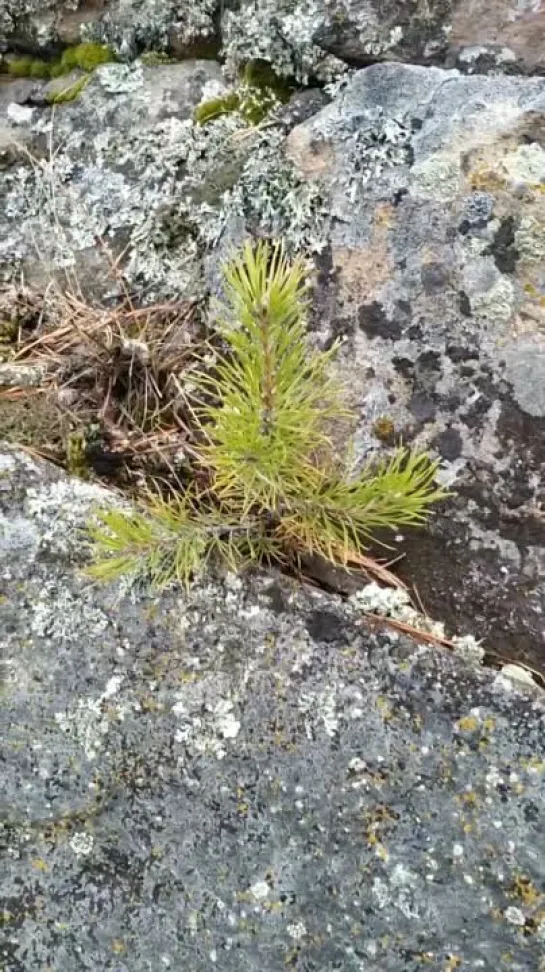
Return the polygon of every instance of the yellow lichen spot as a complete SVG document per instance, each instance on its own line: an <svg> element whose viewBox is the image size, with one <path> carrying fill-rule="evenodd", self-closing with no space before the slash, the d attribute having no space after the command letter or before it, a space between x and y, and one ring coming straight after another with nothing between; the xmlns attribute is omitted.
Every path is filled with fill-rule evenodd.
<svg viewBox="0 0 545 972"><path fill-rule="evenodd" d="M386 847L382 843L378 843L376 847L376 853L379 858L384 861L388 861L390 855Z"/></svg>
<svg viewBox="0 0 545 972"><path fill-rule="evenodd" d="M376 700L376 707L385 721L387 721L393 718L392 708L390 702L383 696L378 696Z"/></svg>
<svg viewBox="0 0 545 972"><path fill-rule="evenodd" d="M496 720L492 717L487 717L484 721L484 729L489 732L491 732L495 729L496 725Z"/></svg>
<svg viewBox="0 0 545 972"><path fill-rule="evenodd" d="M531 758L521 760L521 766L528 771L535 773L543 773L545 770L545 760L540 759L535 756L529 757Z"/></svg>
<svg viewBox="0 0 545 972"><path fill-rule="evenodd" d="M46 872L49 870L49 866L45 860L41 858L36 858L31 861L32 867L37 870L42 872Z"/></svg>
<svg viewBox="0 0 545 972"><path fill-rule="evenodd" d="M126 950L126 945L124 941L119 939L114 939L112 943L111 948L114 953L115 954L119 955L123 954Z"/></svg>
<svg viewBox="0 0 545 972"><path fill-rule="evenodd" d="M450 955L444 967L444 972L454 972L454 970L461 968L462 964L462 960L460 956L454 955Z"/></svg>
<svg viewBox="0 0 545 972"><path fill-rule="evenodd" d="M474 731L478 728L479 724L478 719L474 716L465 716L458 720L457 726L460 731L466 732L470 732Z"/></svg>
<svg viewBox="0 0 545 972"><path fill-rule="evenodd" d="M513 880L511 891L512 896L518 899L528 908L537 907L543 900L543 896L536 888L528 877L524 875L516 875Z"/></svg>
<svg viewBox="0 0 545 972"><path fill-rule="evenodd" d="M496 172L489 168L483 167L476 169L469 173L468 179L473 190L479 190L491 192L498 191L504 189L507 181Z"/></svg>

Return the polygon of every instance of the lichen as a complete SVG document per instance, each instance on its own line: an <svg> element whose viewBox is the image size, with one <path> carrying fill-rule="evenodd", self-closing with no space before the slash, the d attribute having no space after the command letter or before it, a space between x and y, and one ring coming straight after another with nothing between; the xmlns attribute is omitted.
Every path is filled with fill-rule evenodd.
<svg viewBox="0 0 545 972"><path fill-rule="evenodd" d="M294 79L297 83L306 84L312 79L329 82L342 74L347 66L337 58L327 54L315 43L314 39L321 26L326 22L325 5L317 0L303 0L295 3L291 0L264 0L259 4L242 4L235 10L226 10L222 22L223 51L228 67L234 72L249 61L266 61L279 76Z"/></svg>

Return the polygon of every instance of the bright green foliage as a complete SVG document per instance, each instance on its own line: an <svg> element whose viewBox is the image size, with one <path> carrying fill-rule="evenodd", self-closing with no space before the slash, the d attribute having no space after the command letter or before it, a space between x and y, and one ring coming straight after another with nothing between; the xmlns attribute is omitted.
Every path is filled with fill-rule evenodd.
<svg viewBox="0 0 545 972"><path fill-rule="evenodd" d="M65 73L76 68L91 72L101 65L115 60L114 52L107 45L87 42L89 43L81 43L73 47L70 47L65 50L61 58L61 64Z"/></svg>
<svg viewBox="0 0 545 972"><path fill-rule="evenodd" d="M284 79L279 79L266 62L253 61L248 63L242 70L238 86L224 95L205 101L196 107L193 120L204 125L222 115L237 112L248 125L258 125L268 114L273 109L288 100L292 90Z"/></svg>
<svg viewBox="0 0 545 972"><path fill-rule="evenodd" d="M230 520L228 510L215 510L188 493L168 502L157 496L150 495L144 512L135 511L129 514L118 510L99 511L96 523L89 526L89 532L101 557L87 572L97 580L108 581L126 575L136 577L144 575L153 587L160 588L173 581L186 585L204 570L211 558L216 558L235 571L268 555L281 555L279 543L267 535L265 524L254 517L243 521L234 517Z"/></svg>
<svg viewBox="0 0 545 972"><path fill-rule="evenodd" d="M45 79L56 78L78 69L91 73L100 65L115 60L115 53L106 45L91 43L81 43L65 50L60 58L49 61L41 59L35 59L28 56L12 57L6 58L3 65L8 74L14 77L29 77L39 79Z"/></svg>
<svg viewBox="0 0 545 972"><path fill-rule="evenodd" d="M433 482L437 466L426 455L400 448L392 455L351 476L347 453L338 456L332 440L332 428L351 417L341 400L341 390L328 371L336 347L326 352L308 350L305 323L309 295L302 261L289 263L281 246L262 244L247 246L225 271L225 299L218 324L225 348L212 372L197 377L198 403L195 408L200 440L199 481L207 481L199 493L190 491L171 502L152 496L146 510L128 515L118 511L104 512L92 533L100 559L91 570L95 577L107 579L126 573L147 575L158 587L174 579L186 583L213 557L234 568L270 557L297 560L303 553L318 553L340 565L361 553L377 528L423 524L431 505L445 495Z"/></svg>
<svg viewBox="0 0 545 972"><path fill-rule="evenodd" d="M223 95L213 98L203 102L196 107L194 113L194 120L200 124L205 124L225 114L229 114L238 110L240 103L240 99L238 95L234 90Z"/></svg>
<svg viewBox="0 0 545 972"><path fill-rule="evenodd" d="M5 63L7 72L10 75L14 77L30 77L32 72L33 64L34 63L32 58L27 56L8 58Z"/></svg>
<svg viewBox="0 0 545 972"><path fill-rule="evenodd" d="M219 326L230 351L218 364L214 376L202 381L213 391L214 403L202 410L202 418L212 442L205 450L206 461L214 472L216 492L247 510L257 502L265 509L274 510L289 503L291 498L307 492L310 478L315 475L312 457L319 449L329 450L330 444L326 429L327 418L340 417L343 410L335 384L327 372L335 347L326 353L308 354L305 338L305 314L307 303L304 266L300 260L290 265L280 246L272 251L264 244L253 250L248 244L240 257L225 270L226 318Z"/></svg>

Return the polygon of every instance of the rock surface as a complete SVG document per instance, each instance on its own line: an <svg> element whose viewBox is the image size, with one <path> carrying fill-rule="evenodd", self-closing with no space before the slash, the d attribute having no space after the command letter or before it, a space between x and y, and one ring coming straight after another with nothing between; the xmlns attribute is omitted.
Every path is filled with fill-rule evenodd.
<svg viewBox="0 0 545 972"><path fill-rule="evenodd" d="M0 88L1 130L8 147L0 257L4 276L15 281L23 268L28 282L42 288L66 266L86 291L106 297L115 289L106 248L121 255L128 283L153 299L199 295L216 286L220 261L245 235L283 237L292 251L311 254L319 264L314 331L322 345L343 336L340 366L361 421L355 438L359 458L401 437L429 448L443 459L442 476L456 494L426 534L404 539L402 572L417 586L430 612L444 617L451 629L486 637L488 650L542 664L545 568L542 470L545 459L545 79L467 76L453 70L380 64L356 73L339 88L330 104L284 135L309 109L322 107L324 94L279 114L277 123L252 132L233 114L202 128L190 120L194 105L225 89L220 65L207 60L157 66L114 64L99 68L76 101L51 109L43 106L44 82L20 82Z"/></svg>
<svg viewBox="0 0 545 972"><path fill-rule="evenodd" d="M211 579L184 596L173 591L159 599L116 588L94 589L80 575L85 550L80 530L93 504L106 501L98 487L67 479L55 469L4 447L0 456L0 536L4 862L1 872L3 923L0 963L4 972L210 970L274 972L287 968L403 972L465 968L536 972L543 969L545 914L543 849L545 709L542 698L517 693L503 677L470 667L454 655L367 630L353 604L270 577Z"/></svg>
<svg viewBox="0 0 545 972"><path fill-rule="evenodd" d="M337 71L342 61L359 67L385 60L458 67L469 73L544 73L545 59L542 40L545 27L545 6L542 0L392 0L248 0L223 4L215 0L166 0L143 4L138 0L4 0L0 15L0 41L33 49L46 49L53 43L73 44L83 37L97 39L113 45L122 57L131 57L147 49L167 50L178 57L221 51L227 60L237 65L253 58L265 58L281 72L301 79Z"/></svg>
<svg viewBox="0 0 545 972"><path fill-rule="evenodd" d="M526 652L537 659L544 643L545 573L542 470L545 459L545 249L545 80L471 77L430 68L376 65L358 73L335 102L291 133L286 150L301 174L325 191L332 220L317 298L316 327L324 339L343 335L342 373L362 418L358 447L363 454L387 434L434 448L443 460L443 477L455 490L455 498L434 521L429 536L409 541L405 572L420 588L430 608L491 636L491 650Z"/></svg>

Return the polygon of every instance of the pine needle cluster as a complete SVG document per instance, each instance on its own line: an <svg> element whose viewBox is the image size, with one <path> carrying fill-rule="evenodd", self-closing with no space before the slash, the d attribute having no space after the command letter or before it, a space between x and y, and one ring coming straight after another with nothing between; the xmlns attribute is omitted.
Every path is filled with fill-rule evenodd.
<svg viewBox="0 0 545 972"><path fill-rule="evenodd" d="M197 374L198 465L193 484L171 500L149 494L143 508L130 514L115 510L102 510L91 530L96 555L91 574L105 581L126 574L147 576L158 588L174 580L186 584L215 559L234 569L269 558L296 562L302 555L316 554L343 566L362 555L377 529L423 524L430 509L445 493L434 481L437 466L427 455L400 447L394 453L354 475L349 470L348 454L338 456L333 439L333 426L350 415L342 400L342 390L332 376L330 366L337 347L324 352L309 349L305 335L309 295L304 263L288 260L281 245L248 244L224 272L225 294L217 325L224 345L213 370Z"/></svg>

